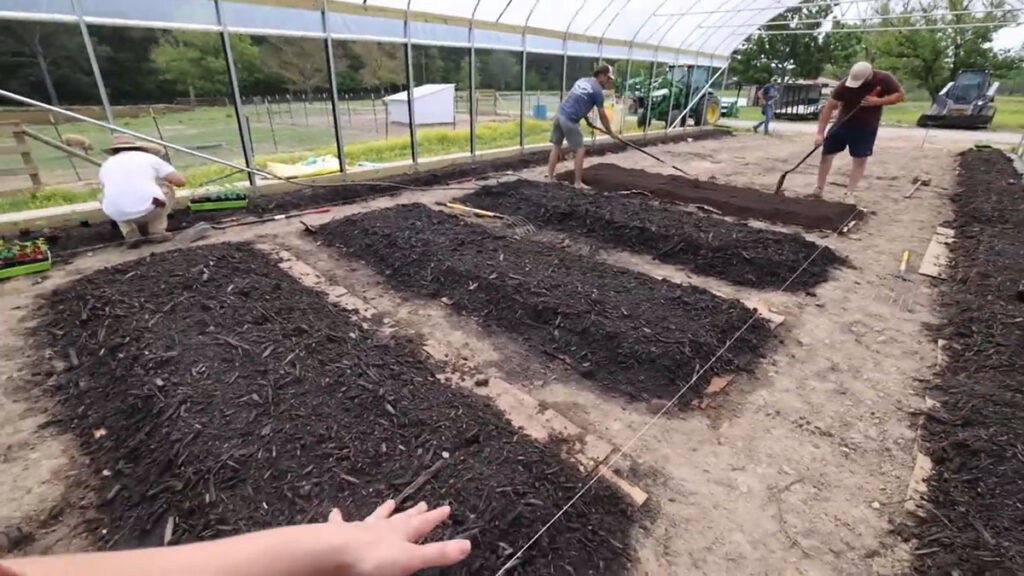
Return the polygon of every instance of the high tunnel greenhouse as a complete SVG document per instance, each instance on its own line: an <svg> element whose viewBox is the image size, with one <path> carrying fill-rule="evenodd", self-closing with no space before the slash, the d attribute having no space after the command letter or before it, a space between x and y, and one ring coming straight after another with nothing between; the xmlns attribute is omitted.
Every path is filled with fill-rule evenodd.
<svg viewBox="0 0 1024 576"><path fill-rule="evenodd" d="M210 151L215 156L236 156L250 168L258 165L259 148L252 124L269 120L275 152L280 150L271 99L261 97L266 111L254 107L260 100L244 93L244 74L232 49L233 36L273 38L283 42L319 42L319 62L326 62L322 107L324 123L319 127L321 151L329 144L336 151L342 173L357 162L345 159L346 144L354 141L353 106L337 82L346 57L338 43L371 43L401 54L402 77L392 92L439 82L428 70L429 62L417 64L417 53L432 47L464 51L468 65L460 84L464 84L467 137L463 148L448 156L474 157L489 146L479 134L485 116L506 117L509 123L518 121L518 150L533 144L543 145L544 137L529 138L527 129L531 116L539 117L535 105L553 108L576 78L600 63L616 64L619 92L637 78L652 78L672 66L692 67L706 90L723 78L732 52L747 36L784 9L799 3L795 0L610 0L604 3L581 0L189 0L140 2L132 0L0 0L0 22L17 21L65 28L65 37L81 37L81 67L90 69L103 119L118 126L120 121L113 82L124 82L123 62L96 48L96 36L113 27L211 34L220 44L224 67L210 74L224 74L230 93L221 102L233 111L234 119L221 151ZM416 120L389 128L385 117L385 138L403 137L408 130L409 150L401 162L413 167L438 153L422 148ZM485 54L500 54L506 65L502 86L488 92L481 84L480 59ZM546 96L528 89L528 72L558 82L558 88ZM47 76L52 104L59 100ZM677 128L679 123L664 122L665 132ZM620 128L627 113L624 109L617 120ZM376 102L373 124L378 127ZM294 117L290 95L288 113Z"/></svg>

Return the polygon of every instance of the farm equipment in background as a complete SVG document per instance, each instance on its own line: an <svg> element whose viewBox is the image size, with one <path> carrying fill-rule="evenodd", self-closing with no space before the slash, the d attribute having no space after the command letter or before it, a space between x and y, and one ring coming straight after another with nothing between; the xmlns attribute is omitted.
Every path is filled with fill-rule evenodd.
<svg viewBox="0 0 1024 576"><path fill-rule="evenodd" d="M633 102L630 107L637 115L637 125L641 128L653 121L665 122L669 125L674 125L684 110L689 106L688 118L697 126L716 124L722 115L722 106L720 98L710 89L705 92L690 106L692 99L701 93L710 80L710 68L705 66L679 65L681 66L669 66L667 74L653 78L653 84L649 79L639 78L637 82L630 82L627 89Z"/></svg>
<svg viewBox="0 0 1024 576"><path fill-rule="evenodd" d="M773 106L773 118L784 120L817 120L821 110L831 94L831 86L815 82L792 82L779 84L779 94Z"/></svg>
<svg viewBox="0 0 1024 576"><path fill-rule="evenodd" d="M991 72L983 69L959 71L954 81L947 84L939 94L928 113L920 116L917 121L917 126L962 129L986 129L990 127L997 109L993 104L999 83L992 81Z"/></svg>

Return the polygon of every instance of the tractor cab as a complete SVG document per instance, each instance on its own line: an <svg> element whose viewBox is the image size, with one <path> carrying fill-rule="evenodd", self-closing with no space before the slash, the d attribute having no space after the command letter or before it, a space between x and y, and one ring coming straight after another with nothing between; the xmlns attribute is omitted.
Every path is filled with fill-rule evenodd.
<svg viewBox="0 0 1024 576"><path fill-rule="evenodd" d="M987 129L992 123L996 109L993 104L999 83L993 81L989 70L976 69L962 71L940 91L928 113L919 117L917 125L921 127L936 127L970 129Z"/></svg>
<svg viewBox="0 0 1024 576"><path fill-rule="evenodd" d="M628 90L633 101L630 112L636 112L638 126L642 128L654 121L664 122L671 126L684 124L680 117L685 109L688 120L692 119L694 125L713 125L721 118L721 100L710 89L702 93L710 80L710 66L676 65L668 67L666 73L651 80L643 77L629 83ZM694 101L699 94L699 99Z"/></svg>

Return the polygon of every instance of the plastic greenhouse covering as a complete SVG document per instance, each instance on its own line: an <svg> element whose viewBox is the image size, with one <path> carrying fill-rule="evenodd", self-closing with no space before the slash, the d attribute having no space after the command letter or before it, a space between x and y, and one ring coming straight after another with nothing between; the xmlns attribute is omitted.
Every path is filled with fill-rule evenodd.
<svg viewBox="0 0 1024 576"><path fill-rule="evenodd" d="M249 0L221 1L222 21L218 20L213 0L179 0L155 2L132 0L0 0L0 19L72 21L80 14L87 24L219 30L222 25L230 31L253 34L325 37L323 10L328 11L327 28L333 38L436 45L489 48L590 57L631 58L674 63L724 66L734 48L759 26L799 0L425 0Z"/></svg>

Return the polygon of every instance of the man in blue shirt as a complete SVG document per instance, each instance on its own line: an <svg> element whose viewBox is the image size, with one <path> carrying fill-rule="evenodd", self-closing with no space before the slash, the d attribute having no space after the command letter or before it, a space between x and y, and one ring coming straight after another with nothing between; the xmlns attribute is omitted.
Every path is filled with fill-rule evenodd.
<svg viewBox="0 0 1024 576"><path fill-rule="evenodd" d="M768 81L758 92L757 97L762 103L762 111L764 119L753 127L755 134L761 126L764 125L764 134L767 135L769 131L770 122L772 118L774 103L778 96L778 89L773 81Z"/></svg>
<svg viewBox="0 0 1024 576"><path fill-rule="evenodd" d="M561 103L553 123L550 140L553 145L549 159L548 172L549 179L553 179L556 166L561 157L563 141L567 141L569 147L575 154L574 161L575 185L578 189L583 187L584 138L578 123L596 107L604 130L614 137L610 122L604 107L604 97L603 90L611 87L615 79L611 66L604 64L595 69L592 77L584 77L576 81L565 100Z"/></svg>

